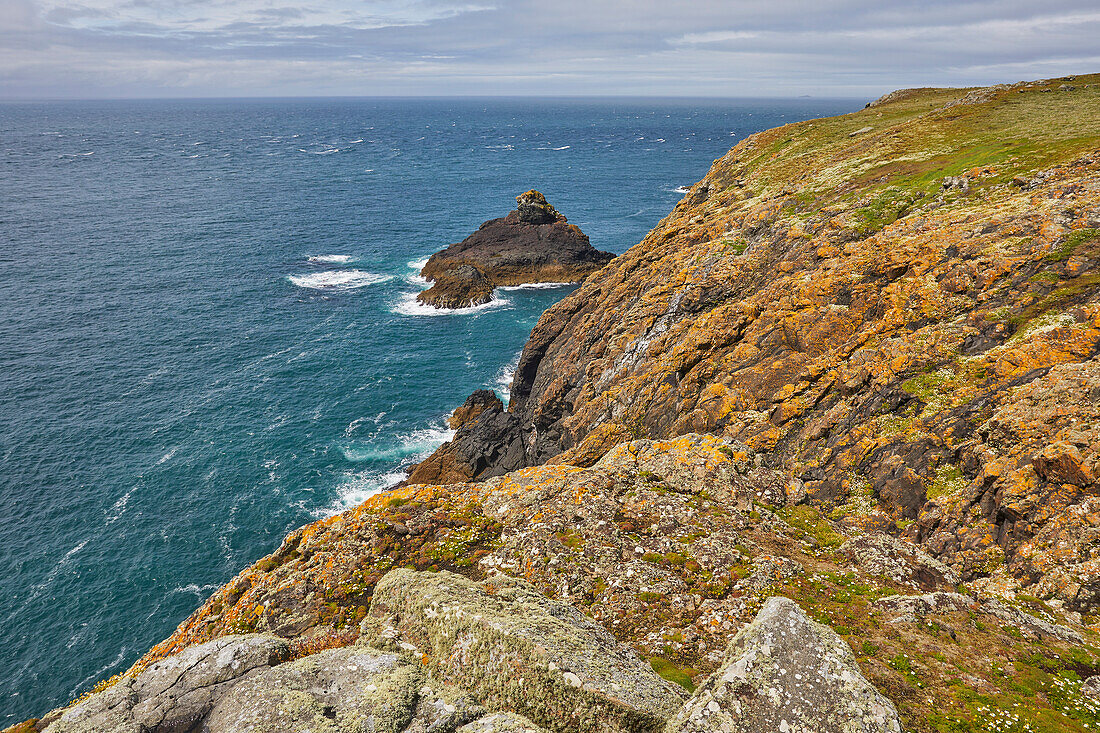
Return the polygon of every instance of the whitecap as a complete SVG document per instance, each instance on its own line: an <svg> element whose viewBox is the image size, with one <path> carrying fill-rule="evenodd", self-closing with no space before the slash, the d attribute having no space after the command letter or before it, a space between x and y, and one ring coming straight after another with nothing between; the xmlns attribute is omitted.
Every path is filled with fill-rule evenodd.
<svg viewBox="0 0 1100 733"><path fill-rule="evenodd" d="M308 257L308 261L313 263L326 264L330 263L337 264L343 264L353 261L353 257L349 255L329 254L324 255L314 255Z"/></svg>
<svg viewBox="0 0 1100 733"><path fill-rule="evenodd" d="M173 447L163 455L160 459L156 461L156 465L160 465L166 462L172 458L178 452L178 447Z"/></svg>
<svg viewBox="0 0 1100 733"><path fill-rule="evenodd" d="M495 297L487 303L469 307L457 309L438 308L422 303L416 299L417 293L402 293L396 303L391 305L390 311L395 314L409 316L435 316L472 315L487 311L510 306L511 302L507 299L502 297Z"/></svg>
<svg viewBox="0 0 1100 733"><path fill-rule="evenodd" d="M418 272L423 269L426 265L428 261L428 257L418 260L411 261L407 263L409 268L416 270Z"/></svg>
<svg viewBox="0 0 1100 733"><path fill-rule="evenodd" d="M298 275L290 275L286 278L296 286L309 289L342 291L351 290L391 280L390 276L380 275L360 270L340 270Z"/></svg>
<svg viewBox="0 0 1100 733"><path fill-rule="evenodd" d="M673 190L677 193L685 194L690 192L690 187L684 186L679 186Z"/></svg>
<svg viewBox="0 0 1100 733"><path fill-rule="evenodd" d="M356 144L364 142L364 139L360 138L361 139L354 140L349 142L348 144Z"/></svg>

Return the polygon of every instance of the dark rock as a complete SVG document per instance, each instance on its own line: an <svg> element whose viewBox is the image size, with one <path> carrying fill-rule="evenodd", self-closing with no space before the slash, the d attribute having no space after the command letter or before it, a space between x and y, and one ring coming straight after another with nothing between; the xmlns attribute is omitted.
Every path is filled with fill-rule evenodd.
<svg viewBox="0 0 1100 733"><path fill-rule="evenodd" d="M414 468L406 483L413 484L448 484L487 479L526 466L523 438L518 420L503 408L503 403L493 395L495 401L479 398L476 403L481 406L476 416L465 419L452 440L442 446ZM463 407L470 404L471 396Z"/></svg>
<svg viewBox="0 0 1100 733"><path fill-rule="evenodd" d="M452 429L457 430L463 426L475 420L487 409L494 409L503 412L504 406L501 400L492 390L480 389L470 395L461 407L457 408L449 420L449 424Z"/></svg>
<svg viewBox="0 0 1100 733"><path fill-rule="evenodd" d="M770 597L753 622L736 636L729 646L723 666L704 682L665 729L667 733L710 733L717 730L732 733L900 733L901 727L895 706L864 678L848 645L832 630L809 619L795 602L783 597Z"/></svg>
<svg viewBox="0 0 1100 733"><path fill-rule="evenodd" d="M418 295L418 301L438 307L459 308L482 304L491 300L494 287L543 282L579 282L612 259L614 255L593 249L587 236L554 209L538 191L528 191L517 198L517 209L505 217L488 221L463 241L452 245L432 256L420 273L434 285Z"/></svg>
<svg viewBox="0 0 1100 733"><path fill-rule="evenodd" d="M543 194L535 190L531 190L516 197L517 205L516 213L520 222L531 224L541 224L550 223L559 218L560 214L548 203Z"/></svg>

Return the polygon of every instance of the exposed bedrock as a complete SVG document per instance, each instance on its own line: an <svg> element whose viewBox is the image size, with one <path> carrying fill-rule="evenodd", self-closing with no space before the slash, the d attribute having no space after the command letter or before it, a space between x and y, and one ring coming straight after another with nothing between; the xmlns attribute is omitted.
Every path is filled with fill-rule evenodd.
<svg viewBox="0 0 1100 733"><path fill-rule="evenodd" d="M593 249L587 236L554 209L538 191L529 191L517 197L517 209L506 216L483 223L478 230L461 242L454 244L430 257L420 274L434 284L417 297L421 302L441 308L462 308L490 302L495 287L545 282L575 283L580 282L611 260L614 255Z"/></svg>

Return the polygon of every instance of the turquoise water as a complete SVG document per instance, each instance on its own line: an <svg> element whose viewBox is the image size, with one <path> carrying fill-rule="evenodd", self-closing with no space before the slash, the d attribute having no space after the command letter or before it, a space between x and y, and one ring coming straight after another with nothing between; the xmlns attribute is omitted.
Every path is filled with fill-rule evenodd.
<svg viewBox="0 0 1100 733"><path fill-rule="evenodd" d="M442 314L415 306L415 263L513 207L515 194L536 187L600 248L620 253L642 238L719 156L747 133L792 121L857 109L854 101L283 100L0 104L0 567L0 726L46 711L124 668L174 629L214 588L275 547L288 530L362 501L447 437L444 417L474 389L487 386L506 393L509 370L539 314L569 289L513 289L472 312Z"/></svg>

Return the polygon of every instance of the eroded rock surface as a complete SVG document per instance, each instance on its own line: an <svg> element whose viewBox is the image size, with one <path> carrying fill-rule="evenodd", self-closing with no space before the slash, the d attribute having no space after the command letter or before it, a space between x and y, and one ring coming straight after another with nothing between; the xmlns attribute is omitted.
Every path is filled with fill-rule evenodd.
<svg viewBox="0 0 1100 733"><path fill-rule="evenodd" d="M126 678L111 687L66 710L53 721L48 715L42 722L44 729L51 733L184 733L193 729L207 714L221 695L240 681L257 675L288 659L289 647L285 640L269 635L226 636L207 643L191 647L174 656L158 661L132 678Z"/></svg>
<svg viewBox="0 0 1100 733"><path fill-rule="evenodd" d="M850 648L834 631L807 618L797 604L783 597L769 598L753 623L739 633L730 645L725 664L700 687L666 728L666 733L776 733L900 733L902 728L894 705L863 677Z"/></svg>
<svg viewBox="0 0 1100 733"><path fill-rule="evenodd" d="M657 676L643 660L569 605L546 598L530 584L501 575L476 583L454 574L395 570L385 576L375 589L370 616L392 624L400 643L414 645L416 653L425 655L428 668L443 680L462 685L489 707L516 711L552 731L650 731L659 729L681 704L681 690Z"/></svg>
<svg viewBox="0 0 1100 733"><path fill-rule="evenodd" d="M434 283L431 287L417 296L421 302L443 308L462 308L482 304L491 300L494 287L545 282L579 282L611 260L614 255L593 249L587 236L554 209L538 191L529 191L517 197L517 209L505 217L484 222L474 234L430 257L420 274Z"/></svg>

